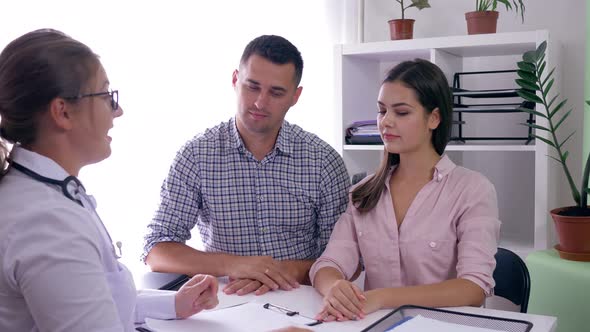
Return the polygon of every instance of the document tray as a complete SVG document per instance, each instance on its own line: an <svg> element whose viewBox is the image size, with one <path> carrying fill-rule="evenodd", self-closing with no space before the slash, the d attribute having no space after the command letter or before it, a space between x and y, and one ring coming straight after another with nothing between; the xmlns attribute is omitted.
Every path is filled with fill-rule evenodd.
<svg viewBox="0 0 590 332"><path fill-rule="evenodd" d="M449 323L467 326L483 328L494 330L510 332L528 332L532 329L533 324L527 321L464 313L447 310L408 305L404 305L389 313L379 320L360 332L382 332L390 330L395 324L401 320L420 315L424 317ZM396 331L393 328L392 332Z"/></svg>

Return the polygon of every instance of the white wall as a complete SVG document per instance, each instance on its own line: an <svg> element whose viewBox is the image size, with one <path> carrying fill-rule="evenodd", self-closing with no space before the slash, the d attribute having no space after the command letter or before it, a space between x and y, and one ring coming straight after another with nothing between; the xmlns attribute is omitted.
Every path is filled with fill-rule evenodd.
<svg viewBox="0 0 590 332"><path fill-rule="evenodd" d="M526 7L524 24L514 11L507 12L501 4L499 9L498 32L527 31L542 29L549 29L551 42L561 44L559 67L562 75L561 96L568 99L568 105L574 108L568 124L576 132L575 139L566 145L570 152L569 164L576 183L580 183L583 159L581 155L582 151L584 96L584 78L586 31L586 0L576 0L556 1L552 0L524 0ZM414 8L406 9L406 17L416 20L414 27L414 38L437 37L455 35L465 35L467 30L464 13L475 10L475 1L461 0L430 0L431 7L420 11ZM399 6L395 0L365 0L364 42L389 40L388 19L401 18ZM565 185L561 193L566 203L573 203L569 190ZM570 133L562 131L563 138ZM552 167L560 167L556 162Z"/></svg>
<svg viewBox="0 0 590 332"><path fill-rule="evenodd" d="M83 169L80 176L88 191L97 198L99 212L114 240L123 240L123 261L134 270L140 269L139 256L143 235L159 200L159 189L176 152L185 141L205 129L228 119L235 113L235 95L231 85L231 74L238 65L243 48L253 38L262 34L277 34L286 37L298 47L304 59L303 92L298 104L289 111L286 118L332 143L334 134L333 81L333 44L342 42L342 29L345 4L355 2L350 0L303 0L299 1L255 0L196 1L112 0L91 1L73 0L21 0L3 1L0 13L0 48L15 38L34 29L50 27L61 30L88 45L100 56L111 82L111 87L120 91L120 102L126 114L115 120L115 127L111 130L113 154L109 159Z"/></svg>

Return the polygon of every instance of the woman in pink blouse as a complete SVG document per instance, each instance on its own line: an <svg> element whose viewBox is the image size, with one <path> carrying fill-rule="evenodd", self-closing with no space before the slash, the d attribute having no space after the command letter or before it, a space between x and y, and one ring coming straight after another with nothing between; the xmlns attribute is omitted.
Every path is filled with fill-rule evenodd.
<svg viewBox="0 0 590 332"><path fill-rule="evenodd" d="M380 89L378 99L378 125L385 148L385 156L377 172L352 188L349 206L336 225L326 249L310 270L310 279L315 287L324 297L324 306L317 318L326 321L363 318L368 313L384 308L393 308L406 304L440 307L451 306L478 306L492 293L494 286L493 273L500 225L496 193L493 185L481 174L456 165L443 153L449 139L452 117L452 105L448 82L440 69L428 61L418 59L401 63L389 71ZM361 257L366 271L364 293L351 282L360 265Z"/></svg>

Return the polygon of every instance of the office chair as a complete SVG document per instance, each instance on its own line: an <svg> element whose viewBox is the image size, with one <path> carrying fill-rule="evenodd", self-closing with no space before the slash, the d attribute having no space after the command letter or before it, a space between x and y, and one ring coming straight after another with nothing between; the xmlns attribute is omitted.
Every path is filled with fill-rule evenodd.
<svg viewBox="0 0 590 332"><path fill-rule="evenodd" d="M495 295L508 299L513 303L520 306L520 312L526 313L528 305L530 293L530 277L528 269L522 259L517 254L507 249L499 248L495 256L496 262L496 267L493 273L493 277L496 284L494 291Z"/></svg>
<svg viewBox="0 0 590 332"><path fill-rule="evenodd" d="M362 180L367 176L367 172L360 172L353 175L351 180L351 184L354 185L361 181Z"/></svg>

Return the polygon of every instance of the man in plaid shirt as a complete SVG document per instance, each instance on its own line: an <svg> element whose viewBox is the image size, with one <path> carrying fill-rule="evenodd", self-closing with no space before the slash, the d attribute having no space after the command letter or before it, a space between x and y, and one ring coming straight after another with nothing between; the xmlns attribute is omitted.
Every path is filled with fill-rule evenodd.
<svg viewBox="0 0 590 332"><path fill-rule="evenodd" d="M278 288L289 290L307 281L309 269L316 258L323 252L335 223L346 208L350 181L342 159L336 151L316 136L283 120L287 112L297 101L303 88L299 86L304 62L297 48L280 36L265 35L252 40L244 50L238 70L233 72L232 83L237 94L238 108L235 117L194 137L180 149L162 186L160 205L148 227L142 259L155 271L180 273L190 275L201 273L230 277L232 281L225 289L226 293L246 294L252 292L259 294ZM195 224L199 231L206 250L200 251L185 245Z"/></svg>

